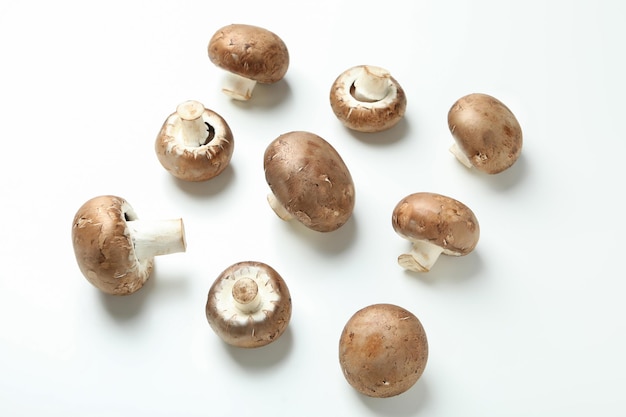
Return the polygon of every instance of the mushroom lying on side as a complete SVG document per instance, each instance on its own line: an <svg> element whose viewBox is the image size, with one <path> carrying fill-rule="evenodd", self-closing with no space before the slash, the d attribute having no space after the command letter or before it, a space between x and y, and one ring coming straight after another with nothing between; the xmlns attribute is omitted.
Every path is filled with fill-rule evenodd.
<svg viewBox="0 0 626 417"><path fill-rule="evenodd" d="M269 204L279 217L284 220L295 219L310 229L321 232L331 232L345 224L352 214L355 202L355 191L351 174L338 152L324 139L310 132L294 131L279 136L267 146L264 156L264 167L266 180L272 192L268 197Z"/></svg>
<svg viewBox="0 0 626 417"><path fill-rule="evenodd" d="M455 142L450 149L459 161L469 168L474 167L480 171L489 174L497 174L511 167L517 160L521 154L523 139L522 131L518 121L509 108L496 98L485 94L474 93L465 96L456 101L448 112L448 125Z"/></svg>
<svg viewBox="0 0 626 417"><path fill-rule="evenodd" d="M331 107L337 118L348 128L362 132L379 132L390 128L397 124L403 117L406 111L407 100L404 91L398 82L390 74L386 69L374 66L361 65L350 68L339 75L331 87L330 96Z"/></svg>
<svg viewBox="0 0 626 417"><path fill-rule="evenodd" d="M242 24L232 24L218 29L210 40L208 46L208 56L213 64L229 72L228 76L222 89L224 93L237 100L249 100L257 82L267 84L272 84L281 80L286 74L289 64L289 55L287 47L281 38L273 32L257 26Z"/></svg>
<svg viewBox="0 0 626 417"><path fill-rule="evenodd" d="M340 336L339 349L339 361L344 375L349 384L362 394L372 397L381 398L391 397L404 393L414 385L424 372L428 357L428 344L425 331L419 319L412 313L401 307L391 304L374 304L357 311L346 324Z"/></svg>
<svg viewBox="0 0 626 417"><path fill-rule="evenodd" d="M76 259L81 272L91 284L108 294L119 295L131 294L141 288L150 276L153 266L153 258L157 256L186 251L186 244L182 219L176 219L159 221L139 220L130 204L122 198L110 195L105 195L90 199L81 206L74 217L72 229L72 241Z"/></svg>
<svg viewBox="0 0 626 417"><path fill-rule="evenodd" d="M411 252L398 256L398 264L408 270L420 272L428 272L434 264L441 253L448 255L459 256L466 255L472 251L478 243L480 232L478 221L472 210L462 203L452 198L435 193L422 192L409 195L402 199L393 210L392 219L392 225L396 233L412 243L412 248Z"/></svg>
<svg viewBox="0 0 626 417"><path fill-rule="evenodd" d="M264 346L276 340L284 333L290 320L292 308L290 292L285 282L278 272L268 265L260 262L246 261L232 265L222 272L214 282L209 291L206 307L206 317L211 327L224 342L237 347L252 348Z"/></svg>
<svg viewBox="0 0 626 417"><path fill-rule="evenodd" d="M224 119L214 111L207 109L199 101L189 100L178 105L176 111L167 117L156 139L155 150L159 161L166 170L179 179L187 181L204 181L216 177L229 165L234 149L234 139L230 128Z"/></svg>

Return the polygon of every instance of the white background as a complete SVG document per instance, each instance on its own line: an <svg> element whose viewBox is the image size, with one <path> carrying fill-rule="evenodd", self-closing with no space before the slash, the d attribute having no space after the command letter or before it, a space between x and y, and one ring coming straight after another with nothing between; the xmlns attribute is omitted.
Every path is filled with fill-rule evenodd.
<svg viewBox="0 0 626 417"><path fill-rule="evenodd" d="M626 414L625 308L626 275L623 270L624 196L625 3L618 0L556 1L264 1L1 1L0 6L0 180L2 225L0 239L0 414L4 416L335 416L619 416ZM126 197L141 218L184 218L188 252L157 258L154 274L142 290L128 297L104 296L82 277L75 262L70 239L72 217L85 200L104 193ZM327 139L341 153L355 181L357 199L353 218L337 232L321 234L279 219L267 205L262 159L265 146L277 136L291 130L309 130ZM391 399L374 399L360 395L347 384L338 365L338 338L345 322L356 310L378 301L401 305L420 317L429 337L430 355L425 374L411 390ZM287 332L278 341L262 349L242 350L225 346L211 330L203 313L210 283L230 264L245 260L265 261L279 271L292 291L293 317ZM455 197L473 209L481 225L481 239L474 253L462 258L441 257L429 274L406 273L395 260L409 246L391 228L391 211L400 198L415 191L432 191ZM184 183L171 177L159 164L152 145L162 123L180 102L190 99L199 100L225 118L235 134L235 151L229 169L207 183ZM509 170L494 177L466 169L447 150L452 141L447 125L447 111L456 99L474 91L496 96L511 108L524 128L522 158ZM224 74L208 60L206 45L215 30L233 22L263 26L282 36L290 51L291 64L285 80L273 86L258 86L251 102L233 102L219 91ZM382 135L348 132L334 117L327 98L331 84L342 71L358 63L386 67L405 89L409 101L405 120Z"/></svg>

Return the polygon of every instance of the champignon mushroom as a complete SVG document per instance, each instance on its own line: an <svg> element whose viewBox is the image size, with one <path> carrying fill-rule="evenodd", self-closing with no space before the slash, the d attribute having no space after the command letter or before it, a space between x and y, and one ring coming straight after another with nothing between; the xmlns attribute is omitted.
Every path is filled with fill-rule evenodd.
<svg viewBox="0 0 626 417"><path fill-rule="evenodd" d="M403 117L406 110L407 100L404 91L398 82L390 74L388 70L375 66L361 65L350 68L339 75L331 87L330 96L331 107L337 118L348 128L362 132L379 132L390 128L397 124Z"/></svg>
<svg viewBox="0 0 626 417"><path fill-rule="evenodd" d="M383 303L370 305L356 312L347 322L340 336L339 349L339 361L345 377L349 384L362 394L372 397L381 398L391 397L404 393L414 385L424 372L428 357L428 345L426 333L420 321L414 314L403 308L396 305Z"/></svg>
<svg viewBox="0 0 626 417"><path fill-rule="evenodd" d="M220 115L210 109L206 109L202 103L194 100L189 100L178 105L175 112L168 116L156 138L155 149L159 161L166 170L179 179L186 181L203 181L211 179L223 172L230 162L234 148L234 139L230 127Z"/></svg>
<svg viewBox="0 0 626 417"><path fill-rule="evenodd" d="M408 253L398 256L398 264L408 270L420 272L429 272L441 253L448 255L459 256L467 255L474 249L478 242L480 233L478 220L470 208L455 199L440 194L425 192L419 192L407 196L400 201L393 210L392 223L395 232L412 243L412 250Z"/></svg>
<svg viewBox="0 0 626 417"><path fill-rule="evenodd" d="M480 171L489 174L497 174L511 167L517 160L521 154L523 139L522 131L519 123L511 110L499 100L489 95L477 93L473 93L465 96L456 101L448 112L448 125L455 142L449 149L461 163L469 168L474 167Z"/></svg>
<svg viewBox="0 0 626 417"><path fill-rule="evenodd" d="M320 232L331 232L345 224L352 214L355 202L355 190L351 175L342 158L332 145L318 135L303 131L293 131L281 135L271 142L265 150L264 159L264 167L266 180L272 192L268 196L268 202L277 215L284 220L290 220L294 218L308 228Z"/></svg>
<svg viewBox="0 0 626 417"><path fill-rule="evenodd" d="M153 268L153 260L155 256L184 252L186 248L183 219L159 220L140 220L131 206L125 199L110 194L91 198L79 208L73 219L72 240L76 259L80 270L88 281L103 292L115 295L127 295L139 290L148 279Z"/></svg>
<svg viewBox="0 0 626 417"><path fill-rule="evenodd" d="M289 54L286 45L278 35L266 29L256 26L244 24L232 24L218 29L210 40L208 46L208 55L211 62L217 66L229 72L222 89L224 93L237 100L249 100L257 82L267 84L272 84L281 80L286 74L289 64Z"/></svg>
<svg viewBox="0 0 626 417"><path fill-rule="evenodd" d="M252 348L264 346L276 340L284 333L290 320L292 309L290 292L284 280L275 269L262 262L244 261L232 265L223 271L214 282L209 290L206 308L206 317L212 329L226 343L237 347Z"/></svg>

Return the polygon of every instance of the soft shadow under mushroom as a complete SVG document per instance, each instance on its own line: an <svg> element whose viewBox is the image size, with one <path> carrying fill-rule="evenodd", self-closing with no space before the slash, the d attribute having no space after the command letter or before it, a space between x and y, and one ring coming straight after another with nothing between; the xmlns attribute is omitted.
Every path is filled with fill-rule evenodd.
<svg viewBox="0 0 626 417"><path fill-rule="evenodd" d="M145 307L146 301L154 291L155 285L156 266L155 265L152 275L140 289L134 293L122 296L108 294L103 292L99 292L99 299L108 314L119 323L129 322L139 316Z"/></svg>
<svg viewBox="0 0 626 417"><path fill-rule="evenodd" d="M287 358L291 352L293 347L293 336L290 328L288 327L280 338L270 344L261 347L253 348L242 348L230 345L220 341L220 343L237 364L250 370L263 370L273 366Z"/></svg>
<svg viewBox="0 0 626 417"><path fill-rule="evenodd" d="M356 240L357 234L357 221L356 216L354 213L343 226L336 230L331 232L319 232L311 230L299 222L286 222L285 227L289 227L293 232L299 238L308 242L317 250L328 255L336 255L344 252L353 245Z"/></svg>
<svg viewBox="0 0 626 417"><path fill-rule="evenodd" d="M404 269L404 273L409 277L419 279L421 282L433 285L443 283L460 283L480 277L484 268L484 262L480 255L479 251L475 251L467 256L459 257L441 257L433 268L428 272L416 272Z"/></svg>
<svg viewBox="0 0 626 417"><path fill-rule="evenodd" d="M208 198L221 193L225 189L235 180L235 172L231 164L220 174L220 175L207 181L197 182L193 182L181 180L170 175L171 179L178 188L187 194L197 197Z"/></svg>
<svg viewBox="0 0 626 417"><path fill-rule="evenodd" d="M407 119L405 117L390 129L380 132L367 133L355 131L347 128L345 128L346 132L361 142L371 146L388 146L401 141L407 137L411 127Z"/></svg>
<svg viewBox="0 0 626 417"><path fill-rule="evenodd" d="M285 103L292 95L292 90L287 80L285 78L273 85L260 84L255 88L255 92L253 97L247 101L233 100L232 104L243 109L257 108L266 109L273 109Z"/></svg>
<svg viewBox="0 0 626 417"><path fill-rule="evenodd" d="M489 186L496 192L504 192L514 188L524 180L528 174L528 162L525 154L521 154L514 165L508 169L496 175L488 175L486 181ZM477 175L482 173L476 172Z"/></svg>
<svg viewBox="0 0 626 417"><path fill-rule="evenodd" d="M377 414L381 416L398 417L416 416L427 404L429 400L429 394L428 387L425 380L422 379L408 391L394 397L384 398L374 398L355 392L364 405Z"/></svg>

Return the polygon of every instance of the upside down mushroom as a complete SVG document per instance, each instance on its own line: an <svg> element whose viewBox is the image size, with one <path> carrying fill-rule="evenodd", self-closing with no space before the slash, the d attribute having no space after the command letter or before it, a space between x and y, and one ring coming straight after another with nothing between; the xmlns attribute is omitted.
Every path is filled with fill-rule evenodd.
<svg viewBox="0 0 626 417"><path fill-rule="evenodd" d="M127 295L139 290L148 279L153 268L154 256L183 252L187 249L182 219L160 220L140 220L131 206L125 199L111 195L104 195L90 199L82 205L74 216L72 228L72 239L76 260L80 270L88 281L103 292L115 295Z"/></svg>
<svg viewBox="0 0 626 417"><path fill-rule="evenodd" d="M158 134L155 143L155 151L161 165L171 174L181 180L198 182L212 179L224 171L229 164L234 150L234 140L232 132L226 121L215 111L205 108L203 104L194 100L188 100L178 105L175 112L167 117Z"/></svg>
<svg viewBox="0 0 626 417"><path fill-rule="evenodd" d="M360 65L348 69L339 75L331 87L330 96L331 107L335 115L344 125L350 129L362 132L378 132L389 129L398 123L405 116L407 101L405 92L396 79L391 76L388 70L380 67L367 65Z"/></svg>
<svg viewBox="0 0 626 417"><path fill-rule="evenodd" d="M264 346L278 339L285 331L291 318L292 307L290 292L284 280L277 271L265 263L252 261L244 261L231 265L222 272L213 283L209 291L205 311L209 325L220 338L229 345L245 348L254 348Z"/></svg>

